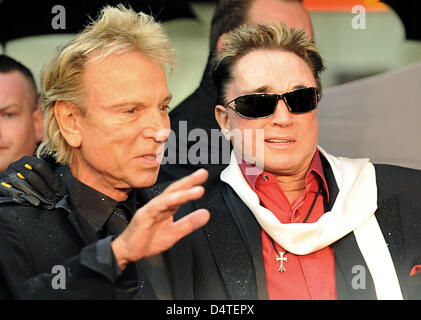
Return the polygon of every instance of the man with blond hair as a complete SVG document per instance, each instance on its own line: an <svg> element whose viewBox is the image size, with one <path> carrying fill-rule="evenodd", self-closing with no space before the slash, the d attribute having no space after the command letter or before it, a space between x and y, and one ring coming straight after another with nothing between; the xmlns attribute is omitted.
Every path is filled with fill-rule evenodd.
<svg viewBox="0 0 421 320"><path fill-rule="evenodd" d="M7 248L14 263L11 267L19 276L28 298L95 298L108 299L155 298L155 293L140 263L147 258L166 250L181 238L206 223L209 218L208 210L197 210L184 219L174 222L173 215L180 204L202 197L204 190L201 185L207 178L206 170L201 170L172 184L160 195L152 200L147 188L156 182L163 148L169 129L168 105L171 97L167 87L164 67L171 67L175 61L174 51L161 27L148 15L120 6L104 8L100 16L57 53L43 70L42 85L43 110L45 117L46 138L37 153L52 156L59 164L54 170L69 193L51 210L8 203L0 205L0 232L3 236L2 246ZM19 178L24 179L33 169L29 162ZM4 188L13 188L6 184Z"/></svg>

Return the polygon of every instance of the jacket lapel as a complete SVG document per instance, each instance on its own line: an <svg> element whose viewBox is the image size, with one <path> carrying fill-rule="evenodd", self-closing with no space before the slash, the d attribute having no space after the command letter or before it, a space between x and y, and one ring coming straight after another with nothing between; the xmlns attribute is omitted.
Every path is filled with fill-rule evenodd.
<svg viewBox="0 0 421 320"><path fill-rule="evenodd" d="M398 199L393 197L389 198L384 198L379 194L378 201L378 208L376 212L376 218L378 222L392 259L400 284L400 285L404 299L407 295L406 289L408 285L408 273L407 259L405 245L405 241L403 236L403 232L401 224L399 203Z"/></svg>
<svg viewBox="0 0 421 320"><path fill-rule="evenodd" d="M54 206L57 208L61 208L67 212L67 217L69 221L77 233L81 238L85 245L88 245L98 240L98 237L94 229L90 226L88 222L84 219L75 211L71 209L71 205L67 195Z"/></svg>
<svg viewBox="0 0 421 320"><path fill-rule="evenodd" d="M136 266L140 268L138 268L138 272L142 273L143 272L147 280L152 287L157 299L162 300L172 300L173 298L169 277L167 268L166 268L163 255L159 254L154 256L143 259L136 263Z"/></svg>
<svg viewBox="0 0 421 320"><path fill-rule="evenodd" d="M337 290L337 296L339 300L347 300L351 299L360 300L375 300L376 298L375 290L373 281L367 265L359 249L353 232L351 232L333 244L335 261L336 284Z"/></svg>
<svg viewBox="0 0 421 320"><path fill-rule="evenodd" d="M225 202L229 209L241 233L242 238L248 249L251 255L254 268L257 287L258 300L268 300L267 285L262 251L261 232L261 228L250 209L245 205L230 186L224 183L222 192Z"/></svg>
<svg viewBox="0 0 421 320"><path fill-rule="evenodd" d="M353 231L331 245L334 250L335 267L337 292L338 299L357 299L359 300L376 299L373 280L363 257L359 249ZM320 155L326 181L329 191L329 202L326 201L327 197L324 195L325 204L324 205L326 212L331 210L338 194L339 190L332 171L328 162L321 153Z"/></svg>
<svg viewBox="0 0 421 320"><path fill-rule="evenodd" d="M208 208L211 213L211 219L204 227L213 255L230 299L257 299L261 297L257 295L255 269L253 266L253 261L250 256L247 244L243 239L242 235L221 194L221 190L225 195L225 190L220 189L222 182L218 182L211 196L205 200L201 199L197 201L197 207L203 207Z"/></svg>

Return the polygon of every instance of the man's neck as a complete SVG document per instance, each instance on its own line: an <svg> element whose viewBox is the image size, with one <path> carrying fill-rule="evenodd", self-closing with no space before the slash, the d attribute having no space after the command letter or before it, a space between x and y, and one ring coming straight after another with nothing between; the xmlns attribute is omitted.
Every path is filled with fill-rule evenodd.
<svg viewBox="0 0 421 320"><path fill-rule="evenodd" d="M288 199L291 205L292 204L293 204L300 195L305 189L305 179L307 171L307 170L298 175L290 176L276 175L276 179L280 187Z"/></svg>
<svg viewBox="0 0 421 320"><path fill-rule="evenodd" d="M126 200L132 188L117 188L98 172L94 170L85 170L81 168L77 161L73 161L70 167L72 174L76 179L95 190L113 199L118 202L121 202Z"/></svg>

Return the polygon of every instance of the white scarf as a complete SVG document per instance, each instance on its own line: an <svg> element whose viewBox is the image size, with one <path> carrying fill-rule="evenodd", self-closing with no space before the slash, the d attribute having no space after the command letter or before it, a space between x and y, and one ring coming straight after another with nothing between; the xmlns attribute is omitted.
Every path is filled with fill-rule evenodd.
<svg viewBox="0 0 421 320"><path fill-rule="evenodd" d="M279 244L286 250L298 255L305 255L326 247L338 240L353 230L357 243L370 271L374 282L376 293L378 299L402 299L402 294L392 259L374 214L377 208L377 188L374 165L367 159L352 159L340 157L335 157L325 152L322 148L318 147L319 151L325 156L331 166L339 191L331 211L324 213L315 223L296 223L282 224L271 211L260 205L260 200L244 178L233 151L230 164L221 174L221 180L230 185L240 198L253 213L261 227Z"/></svg>

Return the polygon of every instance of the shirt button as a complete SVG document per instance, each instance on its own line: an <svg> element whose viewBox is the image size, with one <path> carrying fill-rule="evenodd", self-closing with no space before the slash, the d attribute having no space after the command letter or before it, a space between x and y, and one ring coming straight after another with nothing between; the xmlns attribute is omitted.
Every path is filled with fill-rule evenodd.
<svg viewBox="0 0 421 320"><path fill-rule="evenodd" d="M270 178L266 175L263 175L263 177L264 181L268 181L269 179Z"/></svg>

